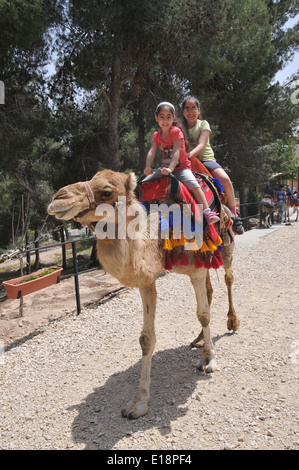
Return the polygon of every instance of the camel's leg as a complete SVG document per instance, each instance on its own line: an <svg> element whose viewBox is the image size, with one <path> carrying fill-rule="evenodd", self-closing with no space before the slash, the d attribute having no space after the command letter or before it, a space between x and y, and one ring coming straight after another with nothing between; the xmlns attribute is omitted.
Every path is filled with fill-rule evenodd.
<svg viewBox="0 0 299 470"><path fill-rule="evenodd" d="M202 330L204 342L203 353L203 361L199 364L198 368L208 373L213 372L216 368L216 363L214 357L214 352L213 352L210 334L210 310L207 293L206 283L207 269L201 268L193 272L190 276L190 278L194 288L197 302L197 316L202 326Z"/></svg>
<svg viewBox="0 0 299 470"><path fill-rule="evenodd" d="M289 222L289 209L287 205L287 203L285 208L284 215L284 221L282 222L286 223Z"/></svg>
<svg viewBox="0 0 299 470"><path fill-rule="evenodd" d="M228 330L236 331L240 325L240 321L237 316L233 305L232 292L232 287L234 279L232 268L232 261L233 257L234 243L223 247L222 256L224 264L225 274L225 282L227 287L229 306L227 325Z"/></svg>
<svg viewBox="0 0 299 470"><path fill-rule="evenodd" d="M134 397L122 411L122 416L131 419L135 419L146 414L149 409L148 405L150 396L150 382L151 364L152 356L156 342L154 323L156 306L156 295L157 297L155 282L151 286L144 288L140 288L140 292L143 304L143 328L139 340L142 350L142 366L140 382L138 389Z"/></svg>
<svg viewBox="0 0 299 470"><path fill-rule="evenodd" d="M209 270L207 270L206 283L207 295L209 307L210 307L212 302L212 298L213 290L209 273ZM192 341L191 346L192 347L203 347L204 343L204 341L203 330L201 330L200 334Z"/></svg>

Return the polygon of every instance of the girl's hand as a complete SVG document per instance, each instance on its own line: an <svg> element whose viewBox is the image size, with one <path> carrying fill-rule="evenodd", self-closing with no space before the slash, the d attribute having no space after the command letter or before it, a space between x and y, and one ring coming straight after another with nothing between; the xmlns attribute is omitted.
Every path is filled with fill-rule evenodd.
<svg viewBox="0 0 299 470"><path fill-rule="evenodd" d="M172 170L166 167L161 169L161 174L165 175L169 175L172 171Z"/></svg>
<svg viewBox="0 0 299 470"><path fill-rule="evenodd" d="M152 170L151 167L146 167L144 170L144 174L147 175L148 175L152 174Z"/></svg>
<svg viewBox="0 0 299 470"><path fill-rule="evenodd" d="M191 155L191 151L188 155L188 158L189 160L193 158L194 156L195 155Z"/></svg>

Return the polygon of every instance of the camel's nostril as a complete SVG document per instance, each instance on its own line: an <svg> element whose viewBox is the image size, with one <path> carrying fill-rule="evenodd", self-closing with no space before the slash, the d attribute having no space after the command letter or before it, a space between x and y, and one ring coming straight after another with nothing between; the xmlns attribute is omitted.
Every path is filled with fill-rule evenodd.
<svg viewBox="0 0 299 470"><path fill-rule="evenodd" d="M68 195L67 191L63 190L59 190L53 197L53 200L62 199L68 197Z"/></svg>

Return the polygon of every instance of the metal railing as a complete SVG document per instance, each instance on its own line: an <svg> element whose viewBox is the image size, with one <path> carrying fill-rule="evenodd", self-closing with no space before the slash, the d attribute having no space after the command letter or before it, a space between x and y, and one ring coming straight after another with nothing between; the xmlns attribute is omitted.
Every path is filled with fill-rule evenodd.
<svg viewBox="0 0 299 470"><path fill-rule="evenodd" d="M240 209L241 215L240 217L243 223L243 226L246 231L248 230L248 225L249 219L254 218L255 218L259 219L259 223L260 223L260 210L257 214L253 214L247 215L248 211L247 210L247 206L251 206L255 205L259 207L260 206L260 202L256 201L254 202L249 202L240 204Z"/></svg>
<svg viewBox="0 0 299 470"><path fill-rule="evenodd" d="M99 269L98 267L94 267L89 269L79 271L78 267L77 256L77 251L76 244L79 243L85 242L89 240L96 240L96 237L86 237L82 238L60 242L51 245L47 245L30 249L19 251L17 257L23 257L32 252L42 251L46 251L60 246L64 249L66 245L72 245L73 272L62 275L59 276L59 281L67 278L74 277L75 287L76 302L77 314L79 315L81 311L80 297L79 282L79 275L85 273L93 271ZM63 257L66 255L63 253Z"/></svg>

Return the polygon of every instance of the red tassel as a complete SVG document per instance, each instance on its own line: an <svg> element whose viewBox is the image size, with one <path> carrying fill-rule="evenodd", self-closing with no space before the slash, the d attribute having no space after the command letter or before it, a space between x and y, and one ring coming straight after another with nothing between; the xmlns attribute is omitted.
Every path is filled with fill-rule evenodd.
<svg viewBox="0 0 299 470"><path fill-rule="evenodd" d="M214 226L214 224L210 225L209 225L206 231L208 235L212 240L215 244L218 239L218 234Z"/></svg>
<svg viewBox="0 0 299 470"><path fill-rule="evenodd" d="M186 254L183 250L183 252L180 259L179 264L183 266L185 266L189 265L189 262Z"/></svg>
<svg viewBox="0 0 299 470"><path fill-rule="evenodd" d="M208 269L212 268L211 267L211 263L209 258L207 257L205 257L204 262L204 264L203 262L205 268Z"/></svg>
<svg viewBox="0 0 299 470"><path fill-rule="evenodd" d="M172 270L172 264L171 257L168 255L167 255L165 260L165 264L164 266L165 270Z"/></svg>
<svg viewBox="0 0 299 470"><path fill-rule="evenodd" d="M216 256L218 260L220 266L224 265L223 264L223 260L221 252L218 250L216 250L214 254L214 256Z"/></svg>
<svg viewBox="0 0 299 470"><path fill-rule="evenodd" d="M220 263L216 256L213 256L212 259L212 263L211 261L212 268L217 269L220 267Z"/></svg>
<svg viewBox="0 0 299 470"><path fill-rule="evenodd" d="M195 255L194 262L195 268L198 269L202 267L203 267L203 263L199 255L197 255L199 254Z"/></svg>
<svg viewBox="0 0 299 470"><path fill-rule="evenodd" d="M176 251L173 251L171 257L172 263L173 265L177 265L178 263L178 257Z"/></svg>

